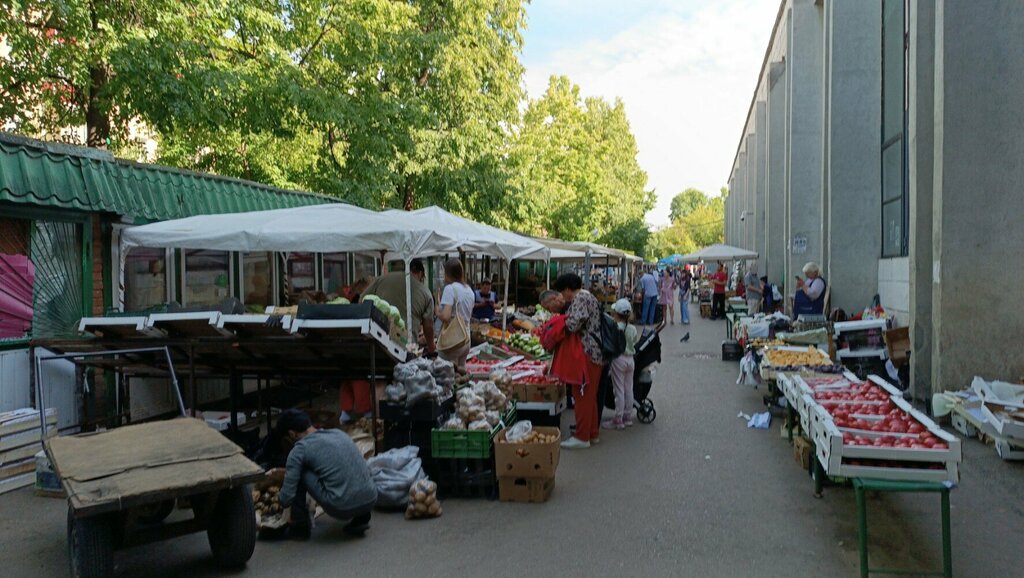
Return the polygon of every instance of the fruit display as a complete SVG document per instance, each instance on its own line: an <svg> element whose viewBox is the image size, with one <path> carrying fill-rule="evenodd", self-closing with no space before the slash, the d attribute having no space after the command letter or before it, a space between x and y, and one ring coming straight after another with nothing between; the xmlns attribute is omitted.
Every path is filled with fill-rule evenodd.
<svg viewBox="0 0 1024 578"><path fill-rule="evenodd" d="M499 360L491 360L469 359L466 364L466 370L468 374L485 375L490 374L497 366L503 362Z"/></svg>
<svg viewBox="0 0 1024 578"><path fill-rule="evenodd" d="M507 368L508 372L514 375L517 375L525 373L536 375L543 375L547 373L549 365L548 362L544 361L522 360Z"/></svg>
<svg viewBox="0 0 1024 578"><path fill-rule="evenodd" d="M801 395L792 400L801 416L801 423L818 448L816 455L828 475L848 477L874 477L880 479L959 482L960 441L954 436L945 432L928 417L915 409L901 397L903 393L878 377L871 376L867 382L856 381L852 375L803 377L795 374L784 375L786 397Z"/></svg>
<svg viewBox="0 0 1024 578"><path fill-rule="evenodd" d="M808 347L805 349L770 349L766 351L764 358L767 365L774 367L805 367L832 366L833 364L828 355L813 347Z"/></svg>
<svg viewBox="0 0 1024 578"><path fill-rule="evenodd" d="M756 338L751 341L750 345L755 348L763 348L777 346L784 346L785 342L781 340L775 339Z"/></svg>
<svg viewBox="0 0 1024 578"><path fill-rule="evenodd" d="M441 516L443 512L441 505L437 498L437 484L426 479L415 482L410 489L408 504L405 514L406 519L432 518Z"/></svg>

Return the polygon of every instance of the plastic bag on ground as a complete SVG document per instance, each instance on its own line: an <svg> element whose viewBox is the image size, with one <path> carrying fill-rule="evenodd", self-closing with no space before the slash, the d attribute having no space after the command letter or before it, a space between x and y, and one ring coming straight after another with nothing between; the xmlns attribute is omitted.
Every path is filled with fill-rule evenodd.
<svg viewBox="0 0 1024 578"><path fill-rule="evenodd" d="M427 479L423 479L416 482L410 489L408 495L408 505L405 514L406 519L430 518L439 517L443 512L440 502L437 498L437 484Z"/></svg>
<svg viewBox="0 0 1024 578"><path fill-rule="evenodd" d="M509 429L506 434L506 440L511 443L516 443L526 438L533 429L532 422L528 420L523 420L518 422Z"/></svg>
<svg viewBox="0 0 1024 578"><path fill-rule="evenodd" d="M378 491L378 497L377 506L384 508L401 508L407 506L409 499L409 490L416 482L427 477L422 468L422 461L418 456L419 448L412 446L397 448L366 460L370 469L371 476Z"/></svg>
<svg viewBox="0 0 1024 578"><path fill-rule="evenodd" d="M768 412L753 414L748 422L748 428L763 429L769 429L772 415Z"/></svg>

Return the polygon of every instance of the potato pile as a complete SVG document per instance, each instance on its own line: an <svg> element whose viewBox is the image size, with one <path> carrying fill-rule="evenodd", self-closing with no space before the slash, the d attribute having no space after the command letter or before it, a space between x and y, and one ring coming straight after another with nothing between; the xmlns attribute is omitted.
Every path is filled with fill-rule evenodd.
<svg viewBox="0 0 1024 578"><path fill-rule="evenodd" d="M252 496L256 510L262 517L270 517L280 515L284 510L279 501L278 497L280 490L280 486L269 486L263 491L256 489L252 489Z"/></svg>
<svg viewBox="0 0 1024 578"><path fill-rule="evenodd" d="M409 492L409 502L405 514L406 519L432 518L441 516L443 512L441 505L436 496L437 488L437 484L427 479L422 479L413 484Z"/></svg>
<svg viewBox="0 0 1024 578"><path fill-rule="evenodd" d="M523 439L511 442L506 439L497 440L501 443L516 444L547 444L552 443L558 440L559 436L555 434L545 434L541 433L536 430L531 430Z"/></svg>

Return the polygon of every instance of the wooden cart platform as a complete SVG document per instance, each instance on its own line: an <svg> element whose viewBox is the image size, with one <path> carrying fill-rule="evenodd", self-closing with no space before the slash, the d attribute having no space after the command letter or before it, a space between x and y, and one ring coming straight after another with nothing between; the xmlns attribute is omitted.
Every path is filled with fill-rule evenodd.
<svg viewBox="0 0 1024 578"><path fill-rule="evenodd" d="M198 419L180 418L175 420L138 424L88 435L59 437L48 440L47 445L54 467L66 492L75 517L82 517L134 507L196 494L241 486L259 479L263 474L262 469L244 456L241 448Z"/></svg>

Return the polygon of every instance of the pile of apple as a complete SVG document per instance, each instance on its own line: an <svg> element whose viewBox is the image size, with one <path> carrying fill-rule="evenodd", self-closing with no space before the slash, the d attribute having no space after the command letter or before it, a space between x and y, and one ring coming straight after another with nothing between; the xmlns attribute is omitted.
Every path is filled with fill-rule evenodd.
<svg viewBox="0 0 1024 578"><path fill-rule="evenodd" d="M508 372L513 373L530 372L534 374L541 375L546 374L548 367L548 363L543 361L523 360L508 368Z"/></svg>
<svg viewBox="0 0 1024 578"><path fill-rule="evenodd" d="M884 435L873 438L855 434L846 430L843 434L844 446L865 446L885 448L919 449L928 450L932 449L939 450L948 449L948 444L930 432L926 431L916 435Z"/></svg>
<svg viewBox="0 0 1024 578"><path fill-rule="evenodd" d="M467 361L467 371L471 373L487 373L495 366L502 362L498 360L488 360L472 359Z"/></svg>
<svg viewBox="0 0 1024 578"><path fill-rule="evenodd" d="M856 384L840 389L829 390L824 387L815 390L814 396L815 400L820 402L835 401L880 402L888 401L891 395L883 389L874 384L868 383L864 384Z"/></svg>

